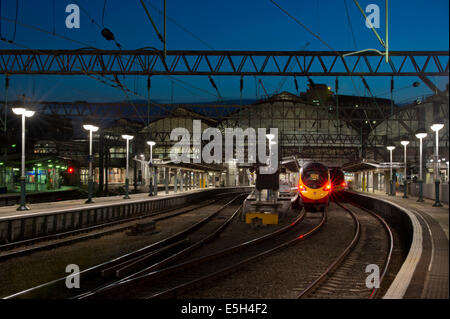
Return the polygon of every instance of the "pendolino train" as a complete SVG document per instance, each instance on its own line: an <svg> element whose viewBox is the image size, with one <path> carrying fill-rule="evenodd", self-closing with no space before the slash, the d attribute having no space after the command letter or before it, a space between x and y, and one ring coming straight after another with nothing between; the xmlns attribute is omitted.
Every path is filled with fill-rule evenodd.
<svg viewBox="0 0 450 319"><path fill-rule="evenodd" d="M316 211L320 210L323 211L329 204L329 199L332 188L330 178L329 169L323 164L317 162L313 162L305 165L301 168L299 178L298 190L302 204L306 211Z"/></svg>
<svg viewBox="0 0 450 319"><path fill-rule="evenodd" d="M344 190L347 186L347 184L345 180L343 170L338 167L333 167L329 169L330 171L331 187L333 192L340 192Z"/></svg>

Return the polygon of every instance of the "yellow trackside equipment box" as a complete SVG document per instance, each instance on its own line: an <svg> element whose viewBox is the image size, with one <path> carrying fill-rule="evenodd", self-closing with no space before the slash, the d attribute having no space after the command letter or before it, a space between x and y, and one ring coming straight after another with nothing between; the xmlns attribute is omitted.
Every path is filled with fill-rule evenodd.
<svg viewBox="0 0 450 319"><path fill-rule="evenodd" d="M257 218L261 219L263 224L278 224L278 214L270 213L246 213L246 224L251 224L253 219L256 218Z"/></svg>

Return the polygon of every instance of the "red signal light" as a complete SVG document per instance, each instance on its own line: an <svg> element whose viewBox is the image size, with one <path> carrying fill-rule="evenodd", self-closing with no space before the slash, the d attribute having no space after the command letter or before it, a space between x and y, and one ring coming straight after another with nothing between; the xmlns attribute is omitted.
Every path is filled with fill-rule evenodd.
<svg viewBox="0 0 450 319"><path fill-rule="evenodd" d="M67 171L70 175L71 174L74 172L74 168L72 167L68 167Z"/></svg>
<svg viewBox="0 0 450 319"><path fill-rule="evenodd" d="M343 183L342 181L342 187L346 187L347 185L348 184L344 181Z"/></svg>
<svg viewBox="0 0 450 319"><path fill-rule="evenodd" d="M332 185L328 184L323 188L324 191L328 191L331 190L331 186Z"/></svg>

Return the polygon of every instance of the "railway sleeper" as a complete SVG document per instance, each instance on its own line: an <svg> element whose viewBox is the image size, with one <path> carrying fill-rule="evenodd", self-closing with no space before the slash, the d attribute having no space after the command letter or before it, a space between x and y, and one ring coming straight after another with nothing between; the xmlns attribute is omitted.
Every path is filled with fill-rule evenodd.
<svg viewBox="0 0 450 319"><path fill-rule="evenodd" d="M127 233L128 236L145 235L150 235L156 233L157 233L155 220L151 219L153 220L145 221L139 221L134 225L131 228Z"/></svg>

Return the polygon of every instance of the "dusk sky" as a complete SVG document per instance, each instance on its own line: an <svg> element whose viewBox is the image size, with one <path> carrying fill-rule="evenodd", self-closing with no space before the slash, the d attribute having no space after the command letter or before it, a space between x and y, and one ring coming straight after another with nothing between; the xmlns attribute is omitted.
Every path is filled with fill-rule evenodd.
<svg viewBox="0 0 450 319"><path fill-rule="evenodd" d="M139 0L108 0L103 13L104 0L2 0L1 5L1 36L9 40L14 40L14 45L0 40L0 49L76 49L89 46L101 49L116 49L115 44L105 40L100 33L102 25L110 29L124 49L136 49L146 47L163 48L144 11ZM284 13L269 0L229 0L225 1L201 0L167 0L167 50L331 50ZM368 48L383 49L372 31L365 26L365 22L353 0L278 0L276 2L336 50L360 50ZM444 0L390 1L389 36L390 50L449 50L449 0ZM85 76L30 76L16 75L10 77L9 99L16 99L19 94L24 94L36 100L69 101L81 100L92 101L122 101L127 99L122 91L105 85ZM217 101L217 95L206 76L176 77L152 76L151 98L164 103ZM412 83L420 80L414 77L396 77L394 98L398 104L432 93L423 83L417 88L412 88ZM245 77L243 98L250 99L261 98L264 90L255 82L261 78L269 94L275 94L284 77ZM224 99L239 99L239 77L216 77L214 79ZM65 24L65 8L69 3L79 4L81 9L81 29L66 29ZM133 99L145 99L147 78L142 76L119 77L130 89L138 91L141 96L129 96ZM389 97L390 78L378 77L366 78L375 96ZM354 78L356 89L349 78L340 77L340 94L367 95L360 79ZM158 29L162 32L162 16L163 0L145 0ZM380 8L381 17L379 33L384 40L385 30L385 0L359 0L363 9L369 4L377 4ZM296 93L293 78L287 78L281 90ZM314 82L334 86L335 78L315 77ZM47 31L46 33L18 24L15 32L16 3L19 7L17 18L18 22ZM442 90L448 82L448 78L431 78ZM301 91L306 91L307 78L298 78ZM1 74L0 83L3 88L5 76ZM2 87L0 97L5 98L5 91ZM353 39L349 21L355 34Z"/></svg>

